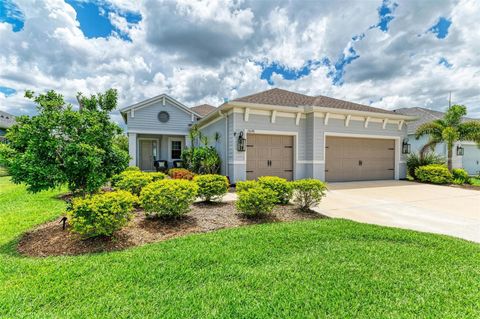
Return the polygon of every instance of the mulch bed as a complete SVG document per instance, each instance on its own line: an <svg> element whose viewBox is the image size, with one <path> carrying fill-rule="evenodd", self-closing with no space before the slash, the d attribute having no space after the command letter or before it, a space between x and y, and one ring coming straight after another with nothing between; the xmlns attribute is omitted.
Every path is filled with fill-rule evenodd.
<svg viewBox="0 0 480 319"><path fill-rule="evenodd" d="M322 215L314 212L301 212L292 205L277 206L271 215L263 218L250 219L243 216L236 210L234 202L211 203L196 203L192 206L192 210L185 216L176 220L168 221L152 218L148 218L139 210L129 225L117 232L110 238L103 237L99 238L83 239L78 235L62 229L61 219L41 225L37 228L24 234L18 245L18 251L23 255L35 257L74 255L120 250L127 248L178 237L193 233L203 233L225 228L244 226L252 224L326 218Z"/></svg>

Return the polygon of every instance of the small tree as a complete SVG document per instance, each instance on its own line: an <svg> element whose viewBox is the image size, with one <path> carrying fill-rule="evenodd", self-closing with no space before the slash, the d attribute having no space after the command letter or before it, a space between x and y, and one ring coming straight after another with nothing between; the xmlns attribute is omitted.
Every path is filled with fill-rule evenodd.
<svg viewBox="0 0 480 319"><path fill-rule="evenodd" d="M447 165L449 170L452 170L453 145L458 141L475 141L480 147L480 121L463 121L463 117L467 114L466 107L462 105L452 105L447 111L442 119L435 120L424 124L419 127L416 132L416 140L425 135L429 135L430 139L421 150L420 153L421 158L423 158L428 149L432 149L439 143L444 142L447 147Z"/></svg>
<svg viewBox="0 0 480 319"><path fill-rule="evenodd" d="M14 183L25 183L29 191L36 192L57 187L66 184L71 191L84 194L94 192L100 188L109 178L125 169L128 164L128 154L113 143L113 138L122 132L121 128L116 124L110 121L109 113L117 107L117 92L112 88L103 94L93 95L89 97L77 96L80 106L79 110L75 110L71 104L65 103L63 96L52 90L35 96L33 92L27 91L25 96L33 100L37 105L38 115L30 117L26 116L17 117L17 124L9 129L7 136L10 142L9 146L12 150L6 161Z"/></svg>

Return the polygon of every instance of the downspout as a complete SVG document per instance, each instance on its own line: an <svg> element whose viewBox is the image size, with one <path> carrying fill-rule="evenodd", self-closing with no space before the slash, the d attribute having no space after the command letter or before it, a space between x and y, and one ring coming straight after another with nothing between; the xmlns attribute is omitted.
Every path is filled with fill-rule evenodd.
<svg viewBox="0 0 480 319"><path fill-rule="evenodd" d="M225 171L225 175L229 177L229 173L228 154L229 136L228 131L228 115L227 115L221 112L223 111L218 111L218 113L225 121L225 154L224 159Z"/></svg>

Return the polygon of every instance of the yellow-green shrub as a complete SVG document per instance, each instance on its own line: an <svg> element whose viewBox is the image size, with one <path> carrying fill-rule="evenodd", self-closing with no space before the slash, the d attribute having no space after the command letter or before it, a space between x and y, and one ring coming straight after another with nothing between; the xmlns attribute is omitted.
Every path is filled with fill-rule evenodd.
<svg viewBox="0 0 480 319"><path fill-rule="evenodd" d="M452 174L445 165L432 164L428 165L419 167L415 170L415 175L418 180L422 182L427 182L437 184L447 184L452 182L453 178Z"/></svg>
<svg viewBox="0 0 480 319"><path fill-rule="evenodd" d="M153 176L151 173L147 173L138 171L134 171L130 170L131 171L125 171L120 174L119 178L115 180L114 186L119 189L128 191L135 195L139 195L143 187L144 187L153 181Z"/></svg>
<svg viewBox="0 0 480 319"><path fill-rule="evenodd" d="M139 198L126 191L116 191L85 197L87 198L77 198L72 201L71 207L67 213L69 223L72 231L80 234L85 237L106 236L110 236L125 225L132 219L133 215L134 205Z"/></svg>
<svg viewBox="0 0 480 319"><path fill-rule="evenodd" d="M319 204L321 200L325 195L325 191L327 190L326 184L319 180L313 179L301 179L293 182L293 200L296 205L298 205L301 210L307 210Z"/></svg>
<svg viewBox="0 0 480 319"><path fill-rule="evenodd" d="M260 216L271 213L277 201L277 194L270 189L262 187L252 187L247 190L243 190L238 193L238 199L236 203L236 208L240 211L245 215L249 217L255 217Z"/></svg>
<svg viewBox="0 0 480 319"><path fill-rule="evenodd" d="M124 171L134 171L139 172L141 171L139 167L135 166L131 166L127 167Z"/></svg>
<svg viewBox="0 0 480 319"><path fill-rule="evenodd" d="M166 218L177 217L187 213L190 209L190 205L195 201L198 191L198 185L192 181L177 179L164 179L150 184L143 188L140 198L141 205L147 213Z"/></svg>
<svg viewBox="0 0 480 319"><path fill-rule="evenodd" d="M292 185L286 179L275 176L263 176L258 179L258 183L263 187L267 188L275 192L277 199L277 203L282 204L287 204L290 200L292 196Z"/></svg>
<svg viewBox="0 0 480 319"><path fill-rule="evenodd" d="M153 177L152 178L154 182L157 181L165 179L167 176L167 175L161 172L151 172L149 173L148 174Z"/></svg>
<svg viewBox="0 0 480 319"><path fill-rule="evenodd" d="M236 193L248 190L255 187L260 187L260 185L257 181L251 180L247 180L249 181L240 181L236 183Z"/></svg>
<svg viewBox="0 0 480 319"><path fill-rule="evenodd" d="M212 200L219 200L227 193L229 185L228 179L224 176L215 174L208 174L204 175L197 175L193 180L199 186L198 194L203 200L208 202Z"/></svg>
<svg viewBox="0 0 480 319"><path fill-rule="evenodd" d="M452 170L453 180L454 183L459 185L468 184L469 184L470 180L470 178L468 172L463 169L459 168L456 168Z"/></svg>

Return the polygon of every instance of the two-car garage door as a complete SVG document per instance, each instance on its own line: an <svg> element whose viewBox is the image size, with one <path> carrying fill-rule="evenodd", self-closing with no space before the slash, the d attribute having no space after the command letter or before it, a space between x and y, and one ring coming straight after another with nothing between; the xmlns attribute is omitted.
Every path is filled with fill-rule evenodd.
<svg viewBox="0 0 480 319"><path fill-rule="evenodd" d="M395 155L395 140L391 139L358 138L326 136L325 163L325 180L331 182L371 180L383 180L394 179Z"/></svg>

